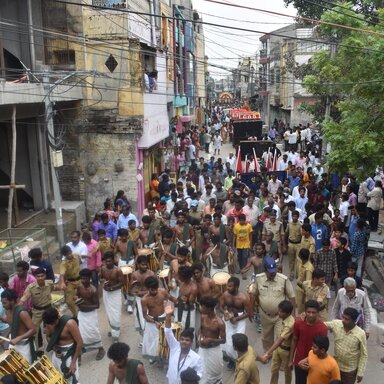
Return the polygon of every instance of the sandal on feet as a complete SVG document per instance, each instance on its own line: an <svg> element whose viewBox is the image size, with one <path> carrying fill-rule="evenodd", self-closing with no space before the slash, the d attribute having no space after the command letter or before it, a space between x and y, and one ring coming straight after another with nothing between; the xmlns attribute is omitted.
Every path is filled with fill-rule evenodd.
<svg viewBox="0 0 384 384"><path fill-rule="evenodd" d="M96 356L96 360L102 360L104 358L105 354L106 353L104 349L100 349L102 350L99 350Z"/></svg>

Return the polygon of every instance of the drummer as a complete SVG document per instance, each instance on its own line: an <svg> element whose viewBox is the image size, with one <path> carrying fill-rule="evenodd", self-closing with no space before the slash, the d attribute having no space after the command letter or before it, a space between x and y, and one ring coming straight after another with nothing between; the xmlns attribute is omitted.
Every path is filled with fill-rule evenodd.
<svg viewBox="0 0 384 384"><path fill-rule="evenodd" d="M179 280L178 273L180 267L185 266L189 266L193 265L188 261L188 258L190 254L189 249L185 247L181 247L177 249L177 258L171 261L171 264L169 276L170 282L169 286L172 291L172 295L176 297L178 296L177 289Z"/></svg>
<svg viewBox="0 0 384 384"><path fill-rule="evenodd" d="M141 303L142 297L148 293L148 289L145 285L146 278L151 277L155 277L155 273L149 269L148 262L148 256L142 255L138 256L136 264L137 270L132 273L130 284L130 296L127 298L134 300L136 304L134 308L135 322L135 328L142 333L144 329L145 325ZM128 306L128 312L132 314L132 307Z"/></svg>
<svg viewBox="0 0 384 384"><path fill-rule="evenodd" d="M222 222L222 215L219 213L215 213L213 216L213 223L209 228L209 234L212 238L213 234L219 237L220 243L223 243L226 239L226 228L224 224Z"/></svg>
<svg viewBox="0 0 384 384"><path fill-rule="evenodd" d="M152 220L150 216L143 216L142 219L142 227L140 230L140 234L139 238L143 247L148 246L154 243L157 243L158 239L158 237L154 226L151 226L151 224Z"/></svg>
<svg viewBox="0 0 384 384"><path fill-rule="evenodd" d="M195 234L193 228L189 223L185 222L186 216L184 212L180 210L177 214L177 220L176 224L174 228L174 241L176 241L182 243L186 246L194 248L195 244L194 242L195 238Z"/></svg>
<svg viewBox="0 0 384 384"><path fill-rule="evenodd" d="M255 250L255 255L251 257L248 261L246 266L241 270L241 275L245 275L247 271L253 267L253 273L251 277L252 284L255 280L257 274L264 272L264 266L263 268L264 260L265 256L266 258L266 253L265 244L263 243L257 243L254 248Z"/></svg>
<svg viewBox="0 0 384 384"><path fill-rule="evenodd" d="M144 296L141 301L143 316L146 322L143 338L142 356L148 358L151 364L158 360L159 329L160 323L165 320L164 307L164 301L170 299L176 302L176 300L170 296L167 290L159 287L159 280L154 276L150 276L145 279L144 284L148 291Z"/></svg>
<svg viewBox="0 0 384 384"><path fill-rule="evenodd" d="M184 329L189 328L195 328L196 312L196 306L195 306L197 294L197 288L196 284L192 279L192 268L189 266L180 266L178 272L179 284L179 288L177 300L177 305L175 308L175 316L178 322L182 322Z"/></svg>
<svg viewBox="0 0 384 384"><path fill-rule="evenodd" d="M1 300L3 307L6 311L6 316L7 322L10 326L10 348L14 349L22 355L29 364L31 364L35 358L33 340L36 330L28 311L22 306L16 304L17 298L17 294L15 290L7 288L1 294Z"/></svg>
<svg viewBox="0 0 384 384"><path fill-rule="evenodd" d="M114 252L115 258L115 262L118 266L129 265L133 265L135 260L135 256L137 253L137 246L136 242L132 240L128 240L128 229L120 228L117 233L118 235L118 239L115 246ZM134 223L136 221L132 220Z"/></svg>
<svg viewBox="0 0 384 384"><path fill-rule="evenodd" d="M232 335L236 333L245 333L246 327L246 319L252 315L252 309L248 295L239 291L240 281L238 278L233 276L227 281L227 290L220 296L220 310L224 313L224 317L226 332L226 340L225 351L228 358L229 359L228 368L234 369L237 355L233 347L232 340Z"/></svg>
<svg viewBox="0 0 384 384"><path fill-rule="evenodd" d="M172 241L174 235L172 230L171 229L167 229L163 231L160 247L160 269L163 269L165 267L169 267L171 263L171 261L177 258L176 253L177 247L177 243L173 242Z"/></svg>
<svg viewBox="0 0 384 384"><path fill-rule="evenodd" d="M202 263L195 263L192 265L193 279L196 283L197 289L197 302L199 302L202 297L206 296L218 298L221 295L214 281L210 278L204 276L204 267Z"/></svg>
<svg viewBox="0 0 384 384"><path fill-rule="evenodd" d="M211 241L212 245L209 247L203 257L203 262L207 265L209 272L210 278L217 272L228 272L228 246L220 242L220 237L216 235L211 235Z"/></svg>

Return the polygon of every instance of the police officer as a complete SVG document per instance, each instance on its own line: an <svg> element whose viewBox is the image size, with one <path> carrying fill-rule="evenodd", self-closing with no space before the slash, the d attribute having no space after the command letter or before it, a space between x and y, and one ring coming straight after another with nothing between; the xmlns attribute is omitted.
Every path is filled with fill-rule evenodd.
<svg viewBox="0 0 384 384"><path fill-rule="evenodd" d="M32 321L36 329L35 340L35 345L40 347L38 337L39 333L39 329L42 322L42 318L44 310L50 308L52 304L51 299L51 293L55 288L53 280L46 280L46 271L42 267L38 267L40 268L35 269L34 274L36 281L28 285L19 303L21 306L31 298L32 302Z"/></svg>
<svg viewBox="0 0 384 384"><path fill-rule="evenodd" d="M266 257L264 260L264 266L265 272L257 275L254 283L250 289L251 301L259 306L260 320L262 327L262 341L264 350L267 351L273 344L275 339L279 334L279 329L281 321L278 315L278 306L280 302L286 299L290 300L295 308L296 303L294 291L292 285L287 276L277 272L276 261L270 257ZM294 316L295 309L293 309L293 314Z"/></svg>

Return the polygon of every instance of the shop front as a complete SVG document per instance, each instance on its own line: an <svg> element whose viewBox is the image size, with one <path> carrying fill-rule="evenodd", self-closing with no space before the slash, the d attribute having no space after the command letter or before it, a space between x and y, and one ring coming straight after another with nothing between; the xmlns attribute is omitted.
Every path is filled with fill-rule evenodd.
<svg viewBox="0 0 384 384"><path fill-rule="evenodd" d="M149 106L144 108L144 112L143 133L137 143L136 154L137 178L138 186L138 215L140 216L150 197L150 186L153 174L158 173L163 169L162 165L163 161L162 157L164 152L163 145L163 140L167 139L169 135L169 120L167 112L161 104L151 103Z"/></svg>

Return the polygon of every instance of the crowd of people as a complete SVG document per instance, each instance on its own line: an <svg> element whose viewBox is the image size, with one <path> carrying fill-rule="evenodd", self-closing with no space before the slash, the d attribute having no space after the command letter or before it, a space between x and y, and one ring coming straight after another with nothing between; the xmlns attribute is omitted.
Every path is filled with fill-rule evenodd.
<svg viewBox="0 0 384 384"><path fill-rule="evenodd" d="M145 210L138 215L134 214L128 197L120 190L114 199L108 199L89 225L71 234L71 241L61 249L60 279L55 283L51 264L43 258L40 248L29 252L30 264L24 261L17 263L17 273L9 283L7 274L0 274L2 307L1 311L0 334L6 337L11 334L10 347L15 348L31 363L35 357L35 351L42 353L46 336L53 364L74 383L79 379L79 365L83 351L97 350L96 360L102 360L106 353L102 344L98 316L100 290L109 326L110 347L107 354L111 360L107 382L148 383L145 367L146 362L167 368L168 383L222 383L224 362L235 371L235 384L255 384L260 382L256 361L265 364L271 360L271 384L277 384L280 371L284 372L286 384L291 383L293 370L296 384L356 383L363 379L367 361L367 341L370 331L371 319L367 296L362 285L369 232L378 230L378 217L382 202L382 182L380 173L358 182L352 174L344 174L339 185L334 185L329 173L325 172L315 144L311 142L310 127L295 127L296 143L288 143L285 151L279 149L278 172L269 172L261 159L261 170L248 186L242 182L233 152L225 159L220 157L221 144L231 137L222 137L222 128L231 125L220 109L215 109L209 127L188 129L179 139L177 153L184 162L174 172L170 169L152 177L150 199ZM123 310L134 316L136 329L142 336L142 361L128 358L130 347L119 340ZM52 305L51 293L65 290L65 301L72 316L61 315ZM247 335L246 326L254 326L260 332L263 350L255 352ZM328 354L329 343L328 332L334 333L334 357ZM208 161L198 150L213 154ZM45 326L45 337L38 332L43 322ZM212 133L212 143L204 138L208 131ZM328 305L333 291L335 298L333 306ZM276 141L274 130L269 137ZM240 287L244 279L246 288Z"/></svg>

